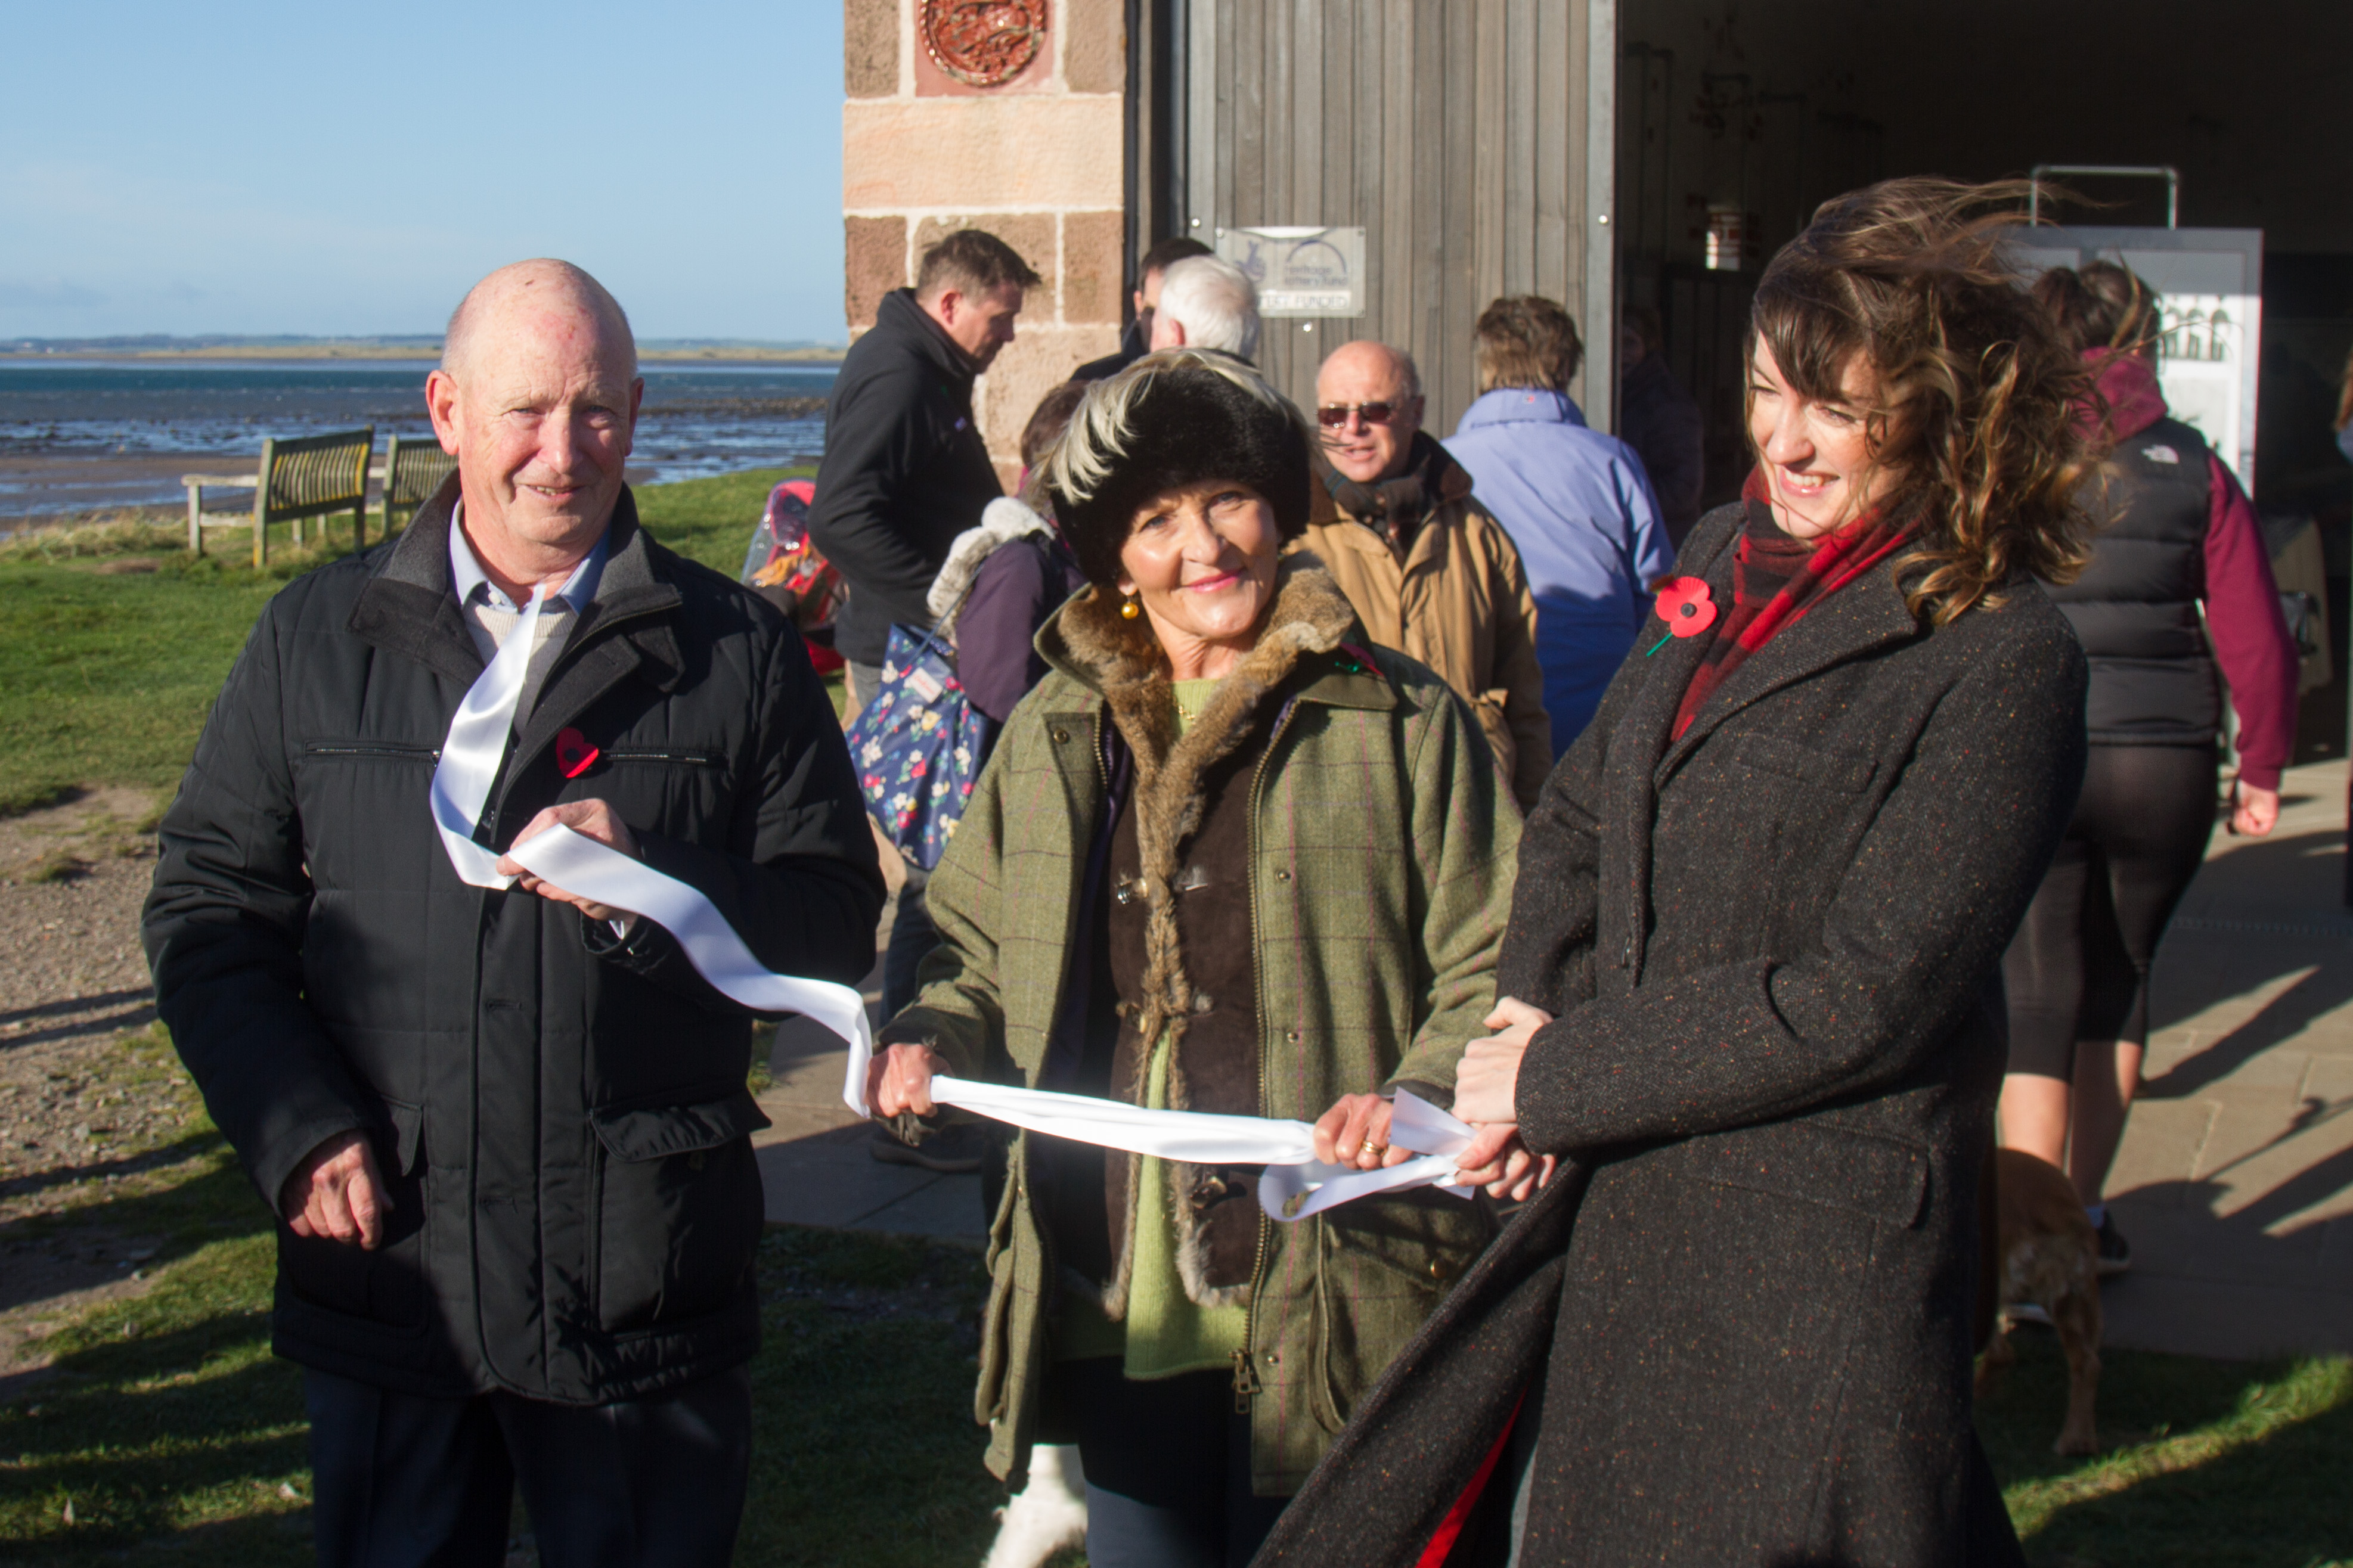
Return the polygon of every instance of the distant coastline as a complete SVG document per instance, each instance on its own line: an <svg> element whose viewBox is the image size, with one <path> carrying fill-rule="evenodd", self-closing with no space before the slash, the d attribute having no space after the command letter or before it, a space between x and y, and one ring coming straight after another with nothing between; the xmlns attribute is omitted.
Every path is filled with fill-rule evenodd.
<svg viewBox="0 0 2353 1568"><path fill-rule="evenodd" d="M0 342L0 363L34 363L55 360L116 363L179 362L217 360L294 362L417 361L438 358L442 347L439 336L320 338L288 336L233 337L229 336L173 337L155 335L79 339L20 339ZM666 363L837 363L847 351L843 346L809 342L776 342L744 340L648 340L638 344L641 362Z"/></svg>

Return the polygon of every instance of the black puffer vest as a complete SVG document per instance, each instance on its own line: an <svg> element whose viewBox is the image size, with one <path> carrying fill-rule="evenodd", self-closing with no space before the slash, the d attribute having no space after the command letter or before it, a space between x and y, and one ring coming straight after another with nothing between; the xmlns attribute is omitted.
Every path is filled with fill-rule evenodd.
<svg viewBox="0 0 2353 1568"><path fill-rule="evenodd" d="M2210 447L2191 427L2167 416L2119 442L2099 472L2087 481L2086 504L2096 527L2092 562L2074 584L2045 588L2073 627L2090 662L2086 709L2088 737L2094 744L2210 745L2221 724L2221 696L2199 605L2205 593L2203 549L2211 512Z"/></svg>

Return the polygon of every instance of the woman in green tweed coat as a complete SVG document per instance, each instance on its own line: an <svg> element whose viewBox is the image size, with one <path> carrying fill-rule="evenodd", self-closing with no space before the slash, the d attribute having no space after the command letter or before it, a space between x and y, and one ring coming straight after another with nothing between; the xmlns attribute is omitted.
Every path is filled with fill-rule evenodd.
<svg viewBox="0 0 2353 1568"><path fill-rule="evenodd" d="M1367 644L1345 599L1312 557L1279 559L1308 515L1308 435L1297 412L1247 367L1220 356L1181 351L1151 356L1092 390L1045 469L1056 512L1091 582L1039 636L1050 674L1012 715L929 890L944 944L926 965L922 998L883 1030L870 1101L919 1134L935 1071L1198 1111L1317 1120L1319 1156L1370 1168L1405 1157L1387 1145L1391 1097L1400 1089L1448 1104L1462 1043L1483 1031L1511 889L1519 825L1474 718L1428 668ZM1024 1133L992 1225L976 1416L991 1427L990 1468L1018 1483L1034 1441L1076 1441L1088 1479L1091 1557L1102 1562L1243 1563L1369 1385L1494 1230L1488 1208L1432 1189L1354 1202L1292 1225L1260 1212L1253 1169L1176 1164ZM1528 1157L1514 1149L1484 1173L1503 1193L1530 1186Z"/></svg>

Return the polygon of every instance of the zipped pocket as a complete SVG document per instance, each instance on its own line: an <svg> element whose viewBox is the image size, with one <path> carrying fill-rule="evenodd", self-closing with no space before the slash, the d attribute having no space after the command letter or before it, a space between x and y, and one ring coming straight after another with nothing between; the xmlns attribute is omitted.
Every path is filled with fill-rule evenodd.
<svg viewBox="0 0 2353 1568"><path fill-rule="evenodd" d="M323 757L375 758L407 761L438 762L441 753L438 748L375 742L358 742L343 743L312 742L304 744L303 752L304 757Z"/></svg>
<svg viewBox="0 0 2353 1568"><path fill-rule="evenodd" d="M710 752L628 748L611 748L603 751L603 759L609 763L642 763L685 765L723 769L728 763L723 754Z"/></svg>

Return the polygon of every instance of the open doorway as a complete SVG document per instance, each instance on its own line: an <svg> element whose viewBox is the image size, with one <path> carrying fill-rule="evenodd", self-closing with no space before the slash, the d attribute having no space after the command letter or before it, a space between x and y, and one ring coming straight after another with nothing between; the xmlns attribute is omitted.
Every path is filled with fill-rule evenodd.
<svg viewBox="0 0 2353 1568"><path fill-rule="evenodd" d="M2353 336L2353 139L2343 129L2344 104L2353 100L2353 10L2336 0L2284 0L2261 7L2219 8L2197 0L2102 0L2065 6L2006 0L1967 6L1895 6L1843 0L1621 0L1617 100L1619 284L1624 300L1658 310L1669 367L1700 403L1705 423L1708 505L1736 498L1747 466L1740 408L1746 302L1757 271L1826 197L1897 174L1939 174L1969 180L2023 175L2039 164L2169 165L2179 171L2181 226L2263 230L2262 330L2253 495L2270 527L2300 513L2319 526L2329 568L2336 684L2306 697L2299 757L2344 754L2351 471L2335 447L2331 420ZM2052 215L2069 225L2163 227L2168 216L2162 181L2079 177L2067 182L2084 199Z"/></svg>

